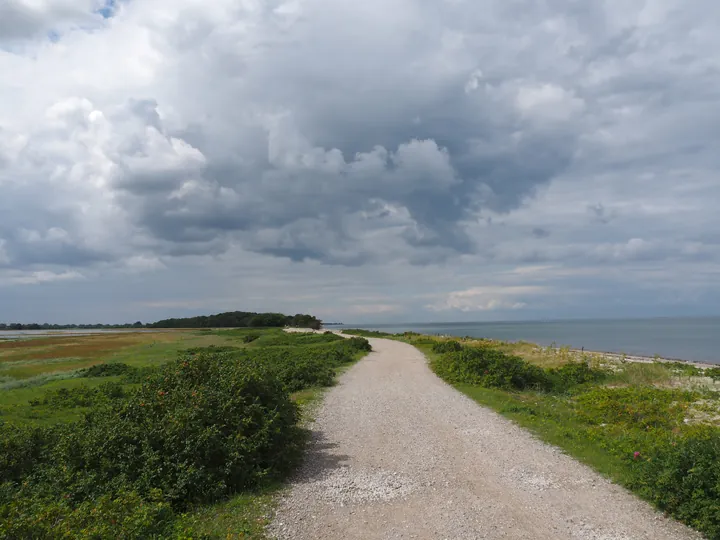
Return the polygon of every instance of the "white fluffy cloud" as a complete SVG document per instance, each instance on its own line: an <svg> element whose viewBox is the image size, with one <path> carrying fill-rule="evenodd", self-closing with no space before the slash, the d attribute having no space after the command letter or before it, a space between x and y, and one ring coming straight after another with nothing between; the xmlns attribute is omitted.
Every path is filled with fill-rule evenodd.
<svg viewBox="0 0 720 540"><path fill-rule="evenodd" d="M290 263L298 276L352 273L370 295L386 272L401 272L409 282L434 283L430 275L464 276L432 287L432 298L419 300L411 288L346 310L348 314L394 313L432 306L452 312L507 311L531 313L533 287L565 285L590 296L613 284L572 281L592 267L620 265L627 271L614 284L641 291L632 277L642 264L698 270L692 289L714 293L706 268L719 260L716 214L720 91L715 24L720 8L710 1L649 0L641 3L560 0L548 3L496 0L453 2L282 0L123 0L11 0L0 5L0 74L0 140L0 283L62 283L77 292L115 272L130 287L130 276L159 275L181 288L187 272L209 277L215 265L232 265L236 257L273 268ZM548 265L543 283L505 282L504 271L518 265ZM343 295L320 280L316 309L330 309ZM232 281L215 280L212 296L221 299ZM668 273L653 277L656 291L665 290ZM10 301L0 316L12 317ZM157 298L154 307L176 301ZM649 293L634 301L647 306Z"/></svg>

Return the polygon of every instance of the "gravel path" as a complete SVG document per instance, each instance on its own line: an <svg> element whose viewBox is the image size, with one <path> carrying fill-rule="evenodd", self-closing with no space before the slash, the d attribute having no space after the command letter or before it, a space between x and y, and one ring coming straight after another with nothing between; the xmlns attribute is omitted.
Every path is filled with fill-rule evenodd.
<svg viewBox="0 0 720 540"><path fill-rule="evenodd" d="M663 517L647 504L493 412L478 405L436 377L427 366L424 356L412 346L391 340L371 339L374 351L340 378L340 384L328 392L313 427L313 443L305 463L279 507L269 531L270 535L282 539L302 540L401 539L547 539L648 540L701 538L685 527Z"/></svg>

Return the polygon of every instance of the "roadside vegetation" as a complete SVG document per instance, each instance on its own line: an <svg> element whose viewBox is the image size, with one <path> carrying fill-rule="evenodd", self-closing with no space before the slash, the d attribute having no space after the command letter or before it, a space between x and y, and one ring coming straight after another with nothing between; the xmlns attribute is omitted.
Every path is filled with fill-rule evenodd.
<svg viewBox="0 0 720 540"><path fill-rule="evenodd" d="M556 347L544 348L525 343L515 344L473 339L449 339L409 333L390 337L411 343L425 352L432 368L438 375L481 404L492 408L633 491L666 513L698 530L711 539L720 539L720 370L712 367L704 368L679 362L660 362L634 363L600 354L584 354ZM351 332L360 335L375 335L363 331Z"/></svg>
<svg viewBox="0 0 720 540"><path fill-rule="evenodd" d="M1 343L0 368L6 387L0 394L0 538L14 539L77 538L260 538L272 511L272 495L302 457L306 434L302 426L304 405L316 400L321 388L333 384L336 372L364 355L371 348L364 338L343 339L332 334L289 334L277 329L245 329L143 334L133 337L92 336L37 339Z"/></svg>

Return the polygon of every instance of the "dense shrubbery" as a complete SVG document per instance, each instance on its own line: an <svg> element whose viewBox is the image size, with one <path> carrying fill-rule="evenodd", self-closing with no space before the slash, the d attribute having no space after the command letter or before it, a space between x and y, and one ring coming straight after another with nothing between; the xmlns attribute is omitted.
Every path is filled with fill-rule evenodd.
<svg viewBox="0 0 720 540"><path fill-rule="evenodd" d="M658 445L635 461L630 486L638 491L641 495L672 515L704 533L709 538L716 539L720 538L720 458L720 431L717 427L697 426L673 440L670 444Z"/></svg>
<svg viewBox="0 0 720 540"><path fill-rule="evenodd" d="M551 387L551 381L546 371L523 360L519 357L508 355L499 350L488 347L464 347L460 351L445 353L433 361L432 366L439 375L450 382L475 384L482 386L509 389L519 389L534 388L546 390Z"/></svg>
<svg viewBox="0 0 720 540"><path fill-rule="evenodd" d="M268 347L220 352L216 349L196 349L181 355L176 361L155 369L137 369L117 363L90 367L94 376L119 375L143 382L137 390L125 390L117 383L48 392L38 403L62 407L91 407L83 421L46 427L17 426L0 423L0 538L55 538L82 535L89 538L142 538L174 536L175 513L194 505L220 500L235 492L262 485L287 475L300 457L304 436L298 425L298 410L288 392L332 383L335 368L351 361L356 353L370 348L366 339L337 340L324 338L324 343L299 347ZM186 537L199 537L184 530Z"/></svg>
<svg viewBox="0 0 720 540"><path fill-rule="evenodd" d="M366 352L370 350L370 343L365 338L355 338L345 339L333 335L332 343L324 345L312 345L299 348L274 346L255 349L244 349L233 356L245 363L252 365L260 371L266 372L278 378L287 392L294 392L308 387L327 386L332 384L336 368L353 361L354 355L360 352ZM319 337L332 337L330 336L315 335Z"/></svg>
<svg viewBox="0 0 720 540"><path fill-rule="evenodd" d="M319 344L337 342L343 341L345 339L333 333L294 333L279 331L272 331L264 334L252 342L254 346L258 347L277 346L286 346L291 345L293 346Z"/></svg>
<svg viewBox="0 0 720 540"><path fill-rule="evenodd" d="M550 379L552 390L556 392L562 392L570 389L575 386L590 383L599 382L607 378L609 374L606 370L593 368L589 366L586 362L571 362L558 368L551 368L546 370Z"/></svg>
<svg viewBox="0 0 720 540"><path fill-rule="evenodd" d="M343 334L358 336L363 337L374 337L379 338L396 337L396 335L384 332L367 330L359 329L341 329Z"/></svg>
<svg viewBox="0 0 720 540"><path fill-rule="evenodd" d="M432 349L433 353L439 353L441 354L451 352L456 352L462 350L463 347L462 344L457 341L453 340L447 341L438 341L433 344Z"/></svg>
<svg viewBox="0 0 720 540"><path fill-rule="evenodd" d="M342 348L347 348L354 352L370 352L372 348L368 340L364 338L360 337L353 337L348 339L347 339L342 342Z"/></svg>
<svg viewBox="0 0 720 540"><path fill-rule="evenodd" d="M189 348L184 351L187 354L194 355L202 353L207 354L222 353L234 351L239 349L238 347L222 345L223 346L212 345L204 347L197 347Z"/></svg>
<svg viewBox="0 0 720 540"><path fill-rule="evenodd" d="M435 358L431 364L436 373L449 382L464 383L509 390L522 390L529 389L553 392L565 391L577 385L600 380L607 375L604 371L592 368L584 363L571 363L560 368L544 369L528 362L517 356L510 355L490 346L481 345L464 347L456 341L444 341L433 344L433 352L442 353L440 357Z"/></svg>
<svg viewBox="0 0 720 540"><path fill-rule="evenodd" d="M120 399L126 397L126 392L122 385L116 382L109 382L101 385L97 387L81 386L69 389L67 388L61 388L47 391L41 399L33 399L28 403L32 406L51 406L55 408L65 408L90 407L109 400Z"/></svg>
<svg viewBox="0 0 720 540"><path fill-rule="evenodd" d="M122 375L126 375L134 369L130 366L123 363L116 362L114 363L107 363L97 364L85 369L80 370L80 376L89 378L94 377L106 377Z"/></svg>

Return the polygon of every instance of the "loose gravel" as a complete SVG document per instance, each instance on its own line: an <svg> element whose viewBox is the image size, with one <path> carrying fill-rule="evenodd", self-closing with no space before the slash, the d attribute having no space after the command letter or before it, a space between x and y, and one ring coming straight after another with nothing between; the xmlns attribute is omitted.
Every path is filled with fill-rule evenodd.
<svg viewBox="0 0 720 540"><path fill-rule="evenodd" d="M452 540L483 539L681 540L701 538L698 534L653 510L648 504L490 410L483 408L436 377L430 370L423 355L412 346L391 340L369 339L375 351L341 376L339 384L328 392L312 427L313 438L305 463L278 506L276 516L267 533L273 538L293 540L444 539Z"/></svg>

